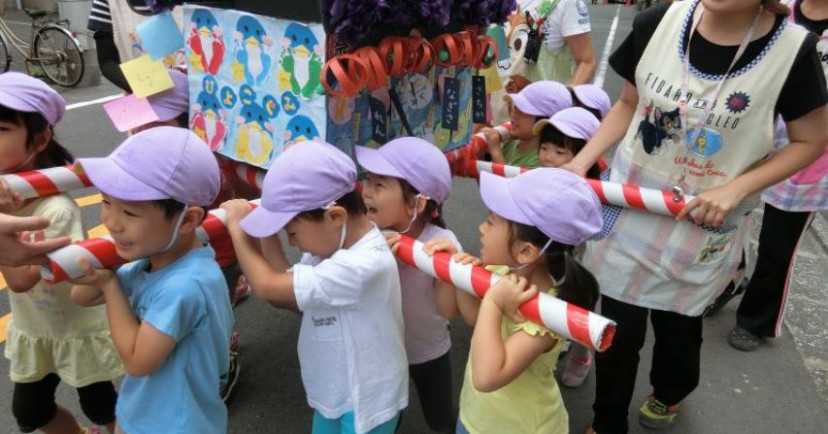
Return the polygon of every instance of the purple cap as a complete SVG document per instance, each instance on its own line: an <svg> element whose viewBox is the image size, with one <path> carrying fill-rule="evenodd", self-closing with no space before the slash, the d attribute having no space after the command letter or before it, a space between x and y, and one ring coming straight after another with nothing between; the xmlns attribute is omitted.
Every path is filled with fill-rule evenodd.
<svg viewBox="0 0 828 434"><path fill-rule="evenodd" d="M567 88L562 84L555 81L545 80L535 82L528 85L516 94L508 94L504 97L507 101L511 100L512 104L522 112L529 115L546 117L551 116L561 110L572 107L573 103L571 94Z"/></svg>
<svg viewBox="0 0 828 434"><path fill-rule="evenodd" d="M220 174L216 159L205 142L187 129L167 126L163 126L144 131L129 137L106 158L83 158L77 160L76 165L88 175L94 186L106 194L122 200L133 201L144 201L166 199L173 199L188 205L206 206L211 204L219 194Z"/></svg>
<svg viewBox="0 0 828 434"><path fill-rule="evenodd" d="M564 169L550 168L537 168L513 178L505 178L487 172L481 173L480 189L483 202L490 211L510 221L536 227L547 236L556 241L575 246L580 245L600 232L602 228L602 208L598 198L586 180Z"/></svg>
<svg viewBox="0 0 828 434"><path fill-rule="evenodd" d="M62 97L53 89L41 81L24 74L15 72L0 73L0 105L22 112L35 112L41 114L50 125L54 126L60 121L65 113L65 103Z"/></svg>
<svg viewBox="0 0 828 434"><path fill-rule="evenodd" d="M187 74L175 69L167 70L175 86L167 90L147 97L147 98L154 111L159 116L159 121L164 122L177 118L180 115L189 111L189 86Z"/></svg>
<svg viewBox="0 0 828 434"><path fill-rule="evenodd" d="M277 157L268 171L263 182L261 205L252 211L248 216L241 220L240 225L247 234L256 237L266 237L277 233L299 213L326 207L355 189L357 177L356 165L351 158L330 144L313 141L306 141L292 146Z"/></svg>
<svg viewBox="0 0 828 434"><path fill-rule="evenodd" d="M538 136L546 125L552 125L568 137L586 140L590 140L601 124L594 115L585 109L580 107L573 107L560 111L548 119L538 121L533 128L533 133Z"/></svg>
<svg viewBox="0 0 828 434"><path fill-rule="evenodd" d="M357 160L362 167L369 172L379 175L403 179L409 183L422 194L441 204L449 197L451 186L451 172L445 155L434 145L424 140L413 137L404 137L390 141L377 150L361 146L355 147Z"/></svg>
<svg viewBox="0 0 828 434"><path fill-rule="evenodd" d="M600 87L593 84L581 84L573 87L573 91L577 99L585 106L599 111L603 119L607 114L611 107L610 99L607 93Z"/></svg>

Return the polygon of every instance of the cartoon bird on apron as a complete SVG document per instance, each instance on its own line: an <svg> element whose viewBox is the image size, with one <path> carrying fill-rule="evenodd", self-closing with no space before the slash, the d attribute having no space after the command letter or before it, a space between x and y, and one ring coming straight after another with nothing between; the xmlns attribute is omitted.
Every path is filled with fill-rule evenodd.
<svg viewBox="0 0 828 434"><path fill-rule="evenodd" d="M223 32L214 15L209 11L205 9L195 9L190 19L188 43L192 53L189 59L190 67L192 71L203 71L213 75L217 75L224 57L225 49L225 45L223 39Z"/></svg>
<svg viewBox="0 0 828 434"><path fill-rule="evenodd" d="M273 127L270 121L278 115L280 109L277 100L269 94L264 97L261 104L258 103L255 91L246 84L241 86L239 93L239 100L242 106L236 121L238 125L235 147L237 158L242 161L261 167L265 167L269 161L274 148L273 133Z"/></svg>
<svg viewBox="0 0 828 434"><path fill-rule="evenodd" d="M250 16L243 16L238 20L234 37L236 41L236 48L235 61L232 66L233 79L237 82L245 82L251 86L262 86L268 75L273 62L267 51L267 47L271 47L273 42L257 19Z"/></svg>
<svg viewBox="0 0 828 434"><path fill-rule="evenodd" d="M236 96L227 86L222 93L222 99L219 99L218 90L218 85L214 77L206 75L203 80L202 88L193 107L193 117L190 124L190 129L210 146L211 151L216 152L221 150L228 132L226 121L227 115L224 109L234 106L236 102Z"/></svg>
<svg viewBox="0 0 828 434"><path fill-rule="evenodd" d="M281 91L289 90L307 101L320 89L320 74L323 63L322 58L323 48L309 27L296 23L290 23L287 28L282 42L283 48L281 54L281 69L278 77Z"/></svg>

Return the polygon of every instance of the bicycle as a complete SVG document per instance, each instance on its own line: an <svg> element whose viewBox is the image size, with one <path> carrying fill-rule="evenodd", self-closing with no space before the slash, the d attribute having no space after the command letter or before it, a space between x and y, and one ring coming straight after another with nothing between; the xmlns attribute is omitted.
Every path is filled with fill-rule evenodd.
<svg viewBox="0 0 828 434"><path fill-rule="evenodd" d="M68 20L53 21L45 18L48 14L43 10L25 9L26 14L32 19L30 40L28 44L13 33L6 22L0 16L0 69L4 72L8 71L11 65L12 57L9 52L9 43L25 57L26 72L32 75L30 65L39 67L47 77L60 86L69 87L76 86L83 77L85 67L81 49L77 40L67 29L69 24Z"/></svg>

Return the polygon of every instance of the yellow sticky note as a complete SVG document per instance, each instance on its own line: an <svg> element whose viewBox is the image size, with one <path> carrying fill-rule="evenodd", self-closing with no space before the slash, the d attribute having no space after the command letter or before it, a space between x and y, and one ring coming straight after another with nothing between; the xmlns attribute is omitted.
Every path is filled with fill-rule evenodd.
<svg viewBox="0 0 828 434"><path fill-rule="evenodd" d="M120 66L135 96L143 98L163 91L172 88L174 84L169 74L163 64L161 60L153 60L147 55L142 56L121 64Z"/></svg>

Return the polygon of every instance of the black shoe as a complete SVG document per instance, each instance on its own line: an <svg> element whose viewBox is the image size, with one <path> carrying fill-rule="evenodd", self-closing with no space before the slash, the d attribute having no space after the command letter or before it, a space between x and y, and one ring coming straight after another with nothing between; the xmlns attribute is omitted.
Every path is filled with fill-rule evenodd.
<svg viewBox="0 0 828 434"><path fill-rule="evenodd" d="M740 351L751 352L757 349L760 344L761 338L749 331L738 326L736 326L731 332L728 338L728 342L730 346Z"/></svg>
<svg viewBox="0 0 828 434"><path fill-rule="evenodd" d="M703 314L706 317L714 315L727 305L728 302L745 291L748 281L747 279L743 279L739 285L737 286L734 281L730 282L725 289L716 299L713 304L707 307Z"/></svg>

